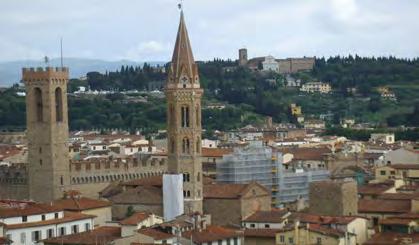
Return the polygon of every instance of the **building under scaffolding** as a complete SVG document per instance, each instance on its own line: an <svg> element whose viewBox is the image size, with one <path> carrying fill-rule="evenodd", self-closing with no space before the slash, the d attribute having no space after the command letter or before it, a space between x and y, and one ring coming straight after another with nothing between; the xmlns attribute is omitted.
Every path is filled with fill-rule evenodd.
<svg viewBox="0 0 419 245"><path fill-rule="evenodd" d="M217 165L216 169L218 182L231 183L247 183L255 181L261 184L272 191L272 204L280 208L282 203L292 202L299 199L308 199L309 185L310 182L324 180L329 178L329 172L326 170L316 170L297 167L286 169L283 165L282 154L279 152L274 152L271 147L263 146L262 141L253 141L247 147L241 148L235 148L233 154L224 155L221 163Z"/></svg>

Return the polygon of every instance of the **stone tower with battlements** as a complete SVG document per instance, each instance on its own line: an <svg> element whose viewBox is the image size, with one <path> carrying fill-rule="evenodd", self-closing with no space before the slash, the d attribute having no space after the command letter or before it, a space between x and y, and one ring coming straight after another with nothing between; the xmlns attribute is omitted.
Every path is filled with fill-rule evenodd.
<svg viewBox="0 0 419 245"><path fill-rule="evenodd" d="M239 65L242 66L246 66L248 61L247 49L245 48L241 48L243 49L239 49Z"/></svg>
<svg viewBox="0 0 419 245"><path fill-rule="evenodd" d="M184 19L183 11L181 11L180 22L177 37L165 90L168 108L167 106L168 167L169 173L178 174L183 174L183 183L185 206L185 213L198 212L202 213L203 188L202 165L200 158L201 154L201 98L204 92L200 87L200 83L197 64L195 63Z"/></svg>
<svg viewBox="0 0 419 245"><path fill-rule="evenodd" d="M62 193L70 184L70 170L68 145L67 85L69 74L68 68L56 68L48 67L34 69L23 68L23 80L25 84L26 90L27 126L28 148L28 156L29 198L37 201L48 202L56 199L62 197Z"/></svg>

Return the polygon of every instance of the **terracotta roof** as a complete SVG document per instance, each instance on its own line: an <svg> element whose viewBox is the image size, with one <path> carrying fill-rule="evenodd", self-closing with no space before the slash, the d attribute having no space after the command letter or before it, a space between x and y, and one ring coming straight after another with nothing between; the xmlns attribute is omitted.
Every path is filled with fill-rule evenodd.
<svg viewBox="0 0 419 245"><path fill-rule="evenodd" d="M114 240L121 238L121 227L102 226L90 231L58 237L49 239L43 240L44 243L51 244L58 244L56 245L65 244L75 244L86 245L107 244Z"/></svg>
<svg viewBox="0 0 419 245"><path fill-rule="evenodd" d="M56 212L64 210L60 207L58 207L53 205L37 203L25 202L16 202L13 206L9 206L4 203L8 201L0 201L0 218L15 217L26 216L40 214Z"/></svg>
<svg viewBox="0 0 419 245"><path fill-rule="evenodd" d="M139 229L137 232L141 234L145 235L154 239L155 240L164 240L169 239L174 237L174 235L169 233L163 232L153 228L146 228L142 229Z"/></svg>
<svg viewBox="0 0 419 245"><path fill-rule="evenodd" d="M238 237L236 238L243 236L243 234L239 231L219 226L215 226L211 225L206 227L207 228L201 231L193 230L187 231L182 233L183 238L190 238L192 237L193 242L196 244L201 244L210 242L215 241L228 239Z"/></svg>
<svg viewBox="0 0 419 245"><path fill-rule="evenodd" d="M162 189L157 187L149 186L140 186L134 189L129 189L121 193L111 197L109 199L112 203L119 204L149 204L160 205L163 203L162 196Z"/></svg>
<svg viewBox="0 0 419 245"><path fill-rule="evenodd" d="M303 213L295 212L290 215L289 219L292 220L298 220L303 223L318 224L326 225L329 224L348 224L354 220L358 218L362 218L363 217L353 216L326 216L314 214Z"/></svg>
<svg viewBox="0 0 419 245"><path fill-rule="evenodd" d="M53 205L54 205L64 210L73 211L80 211L99 208L107 207L111 207L112 205L111 203L107 201L94 199L83 197L72 197L68 198L65 198L53 201Z"/></svg>
<svg viewBox="0 0 419 245"><path fill-rule="evenodd" d="M283 231L280 229L245 229L244 232L244 236L247 237L258 237L271 238L275 238L275 236L278 232Z"/></svg>
<svg viewBox="0 0 419 245"><path fill-rule="evenodd" d="M201 155L203 157L220 157L220 158L227 154L232 153L233 151L232 149L228 148L202 148Z"/></svg>
<svg viewBox="0 0 419 245"><path fill-rule="evenodd" d="M386 232L384 233L378 233L374 235L371 239L364 243L364 245L394 245L409 244L418 243L419 241L419 233L408 234L402 233ZM405 242L409 240L413 243L407 243Z"/></svg>
<svg viewBox="0 0 419 245"><path fill-rule="evenodd" d="M217 183L206 185L205 184L203 190L204 194L204 198L230 199L235 199L240 198L247 193L248 190L254 185L256 185L260 187L266 191L266 195L269 195L270 193L266 188L255 182L252 182L248 184L225 184Z"/></svg>
<svg viewBox="0 0 419 245"><path fill-rule="evenodd" d="M392 216L392 217L399 218L408 219L415 220L419 220L419 214L417 213L409 213L411 212L407 213L400 214L396 216Z"/></svg>
<svg viewBox="0 0 419 245"><path fill-rule="evenodd" d="M150 217L150 214L145 212L137 212L135 213L129 217L121 221L120 222L121 225L137 225L143 221Z"/></svg>
<svg viewBox="0 0 419 245"><path fill-rule="evenodd" d="M90 219L95 218L97 217L93 215L89 215L77 212L64 212L64 218L45 220L46 221L32 222L22 223L10 225L6 225L7 229L11 230L12 229L18 229L32 227L43 226L56 224L60 224L79 220Z"/></svg>
<svg viewBox="0 0 419 245"><path fill-rule="evenodd" d="M368 195L377 195L381 194L390 189L394 187L394 185L384 184L366 184L368 185L359 186L358 188L358 192L359 194Z"/></svg>
<svg viewBox="0 0 419 245"><path fill-rule="evenodd" d="M410 211L411 209L411 201L409 200L397 200L375 199L367 200L365 199L360 199L358 202L358 212L361 213L405 213Z"/></svg>
<svg viewBox="0 0 419 245"><path fill-rule="evenodd" d="M17 147L13 145L0 145L0 160L2 160L6 158L11 157L11 156L19 154L22 150L22 149Z"/></svg>
<svg viewBox="0 0 419 245"><path fill-rule="evenodd" d="M311 231L325 235L333 236L334 237L341 237L345 236L345 233L339 230L335 229L328 228L320 225L314 224L310 224L308 229Z"/></svg>
<svg viewBox="0 0 419 245"><path fill-rule="evenodd" d="M152 177L137 179L123 183L123 185L128 186L149 186L162 187L163 177L161 176L152 176Z"/></svg>
<svg viewBox="0 0 419 245"><path fill-rule="evenodd" d="M379 199L396 200L411 200L416 198L419 197L419 193L382 193L384 194L380 194L377 198Z"/></svg>
<svg viewBox="0 0 419 245"><path fill-rule="evenodd" d="M294 147L292 148L282 148L278 150L284 154L287 153L293 154L293 160L316 160L320 161L323 160L325 155L331 153L331 150L327 148L323 147L319 148Z"/></svg>
<svg viewBox="0 0 419 245"><path fill-rule="evenodd" d="M257 211L242 221L247 222L259 222L278 223L282 223L285 218L285 216L290 212L282 208L282 210L261 211Z"/></svg>

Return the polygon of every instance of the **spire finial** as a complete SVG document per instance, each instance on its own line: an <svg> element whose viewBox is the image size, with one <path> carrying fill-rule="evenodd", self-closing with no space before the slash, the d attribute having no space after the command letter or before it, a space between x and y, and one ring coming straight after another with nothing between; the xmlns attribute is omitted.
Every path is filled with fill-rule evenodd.
<svg viewBox="0 0 419 245"><path fill-rule="evenodd" d="M181 12L183 11L183 0L180 0L179 4L178 2L178 7Z"/></svg>

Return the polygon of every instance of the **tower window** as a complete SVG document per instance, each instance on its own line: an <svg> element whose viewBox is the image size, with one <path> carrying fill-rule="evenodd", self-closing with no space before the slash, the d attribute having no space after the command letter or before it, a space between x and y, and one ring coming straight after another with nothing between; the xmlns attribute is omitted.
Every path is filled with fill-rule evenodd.
<svg viewBox="0 0 419 245"><path fill-rule="evenodd" d="M190 140L188 138L184 138L183 140L182 149L182 153L188 153L189 155L190 151Z"/></svg>
<svg viewBox="0 0 419 245"><path fill-rule="evenodd" d="M181 111L181 126L184 127L189 127L190 125L190 118L189 107L187 106L182 106Z"/></svg>
<svg viewBox="0 0 419 245"><path fill-rule="evenodd" d="M196 108L196 126L199 127L200 125L200 121L201 113L199 105L197 105Z"/></svg>
<svg viewBox="0 0 419 245"><path fill-rule="evenodd" d="M174 153L175 151L175 142L172 138L171 140L171 150L170 148L171 153Z"/></svg>
<svg viewBox="0 0 419 245"><path fill-rule="evenodd" d="M34 92L34 96L36 108L36 118L37 122L42 122L43 120L43 105L42 92L40 88L35 88Z"/></svg>
<svg viewBox="0 0 419 245"><path fill-rule="evenodd" d="M58 122L62 122L63 120L63 111L62 94L62 90L61 88L57 88L55 91L55 101L56 117L56 121Z"/></svg>
<svg viewBox="0 0 419 245"><path fill-rule="evenodd" d="M200 137L198 137L196 143L196 152L199 153L200 153L200 146L201 142Z"/></svg>

